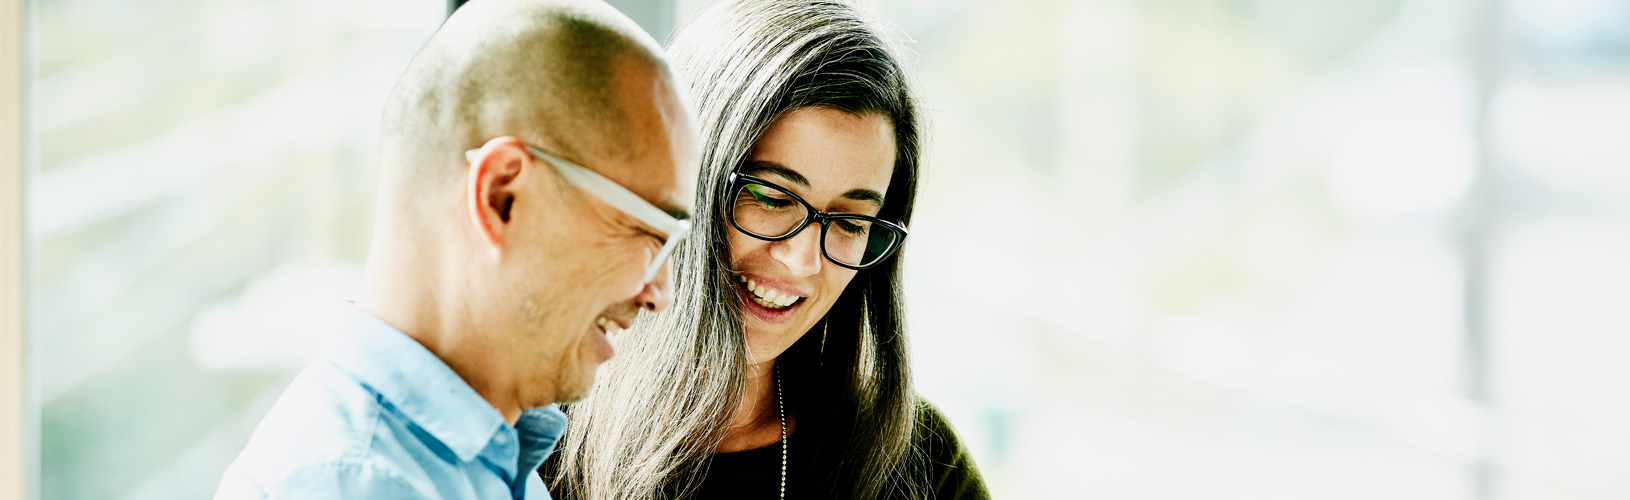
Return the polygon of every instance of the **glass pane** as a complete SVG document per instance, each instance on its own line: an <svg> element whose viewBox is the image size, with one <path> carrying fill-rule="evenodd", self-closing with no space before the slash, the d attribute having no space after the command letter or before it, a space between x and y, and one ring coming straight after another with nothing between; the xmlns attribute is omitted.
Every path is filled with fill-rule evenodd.
<svg viewBox="0 0 1630 500"><path fill-rule="evenodd" d="M371 232L378 125L384 98L411 56L441 22L447 5L442 1L210 0L156 1L41 0L30 2L34 44L30 145L35 161L28 206L30 247L37 252L31 338L41 450L39 499L203 499L211 497L224 469L293 375L310 360L329 331L323 307L355 295Z"/></svg>
<svg viewBox="0 0 1630 500"><path fill-rule="evenodd" d="M933 119L927 166L904 264L917 387L949 415L1000 497L1255 498L1616 498L1630 493L1612 474L1625 463L1626 434L1614 426L1630 409L1614 358L1624 358L1624 308L1606 306L1624 297L1622 253L1630 188L1625 164L1628 2L1608 0L1201 1L1068 0L882 1L877 11L904 32ZM1473 366L1487 366L1492 399L1468 391ZM1487 184L1489 165L1518 168ZM1501 5L1492 27L1479 15Z"/></svg>

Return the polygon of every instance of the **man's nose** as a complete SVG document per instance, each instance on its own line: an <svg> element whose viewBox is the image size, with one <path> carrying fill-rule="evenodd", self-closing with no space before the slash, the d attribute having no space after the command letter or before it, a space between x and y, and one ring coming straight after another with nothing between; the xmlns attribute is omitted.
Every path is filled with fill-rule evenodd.
<svg viewBox="0 0 1630 500"><path fill-rule="evenodd" d="M820 227L812 223L793 238L772 243L770 250L771 256L785 265L792 274L797 277L806 277L818 273L821 269L822 262L820 234Z"/></svg>
<svg viewBox="0 0 1630 500"><path fill-rule="evenodd" d="M643 308L653 312L660 312L671 306L671 271L670 264L665 262L650 282L644 284L641 291L635 298L636 302Z"/></svg>

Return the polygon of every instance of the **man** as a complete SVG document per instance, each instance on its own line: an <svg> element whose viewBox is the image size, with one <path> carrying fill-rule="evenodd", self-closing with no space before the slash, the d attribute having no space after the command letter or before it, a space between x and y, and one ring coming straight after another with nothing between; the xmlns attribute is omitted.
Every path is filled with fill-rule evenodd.
<svg viewBox="0 0 1630 500"><path fill-rule="evenodd" d="M226 473L216 498L549 498L535 472L564 429L565 417L552 403L580 399L590 386L597 366L614 353L607 336L627 327L640 308L658 312L670 301L666 255L688 230L684 220L697 174L697 139L691 113L655 42L605 4L560 0L478 0L453 15L410 63L387 102L381 136L381 181L374 239L361 294L341 335L328 343L322 358L292 382Z"/></svg>

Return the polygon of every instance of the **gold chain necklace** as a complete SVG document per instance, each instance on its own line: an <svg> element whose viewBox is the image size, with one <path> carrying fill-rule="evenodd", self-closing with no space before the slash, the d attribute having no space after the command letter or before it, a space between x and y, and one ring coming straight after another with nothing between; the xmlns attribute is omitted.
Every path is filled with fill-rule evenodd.
<svg viewBox="0 0 1630 500"><path fill-rule="evenodd" d="M781 429L781 439L782 449L781 470L780 499L785 500L785 491L787 476L788 441L787 424L785 414L778 367L775 370L776 391L777 395L778 413L780 417Z"/></svg>

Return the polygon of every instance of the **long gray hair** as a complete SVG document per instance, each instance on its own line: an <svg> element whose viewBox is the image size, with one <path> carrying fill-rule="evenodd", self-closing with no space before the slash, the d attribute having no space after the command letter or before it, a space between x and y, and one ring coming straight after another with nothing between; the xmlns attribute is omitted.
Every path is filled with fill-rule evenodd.
<svg viewBox="0 0 1630 500"><path fill-rule="evenodd" d="M920 159L920 135L915 101L897 49L881 24L851 3L839 0L728 0L710 9L679 35L669 49L676 69L690 85L705 142L692 237L675 251L675 304L663 313L646 316L620 340L619 354L604 366L590 397L567 408L572 418L560 452L547 468L546 478L572 498L608 500L684 497L707 467L708 457L726 436L744 390L748 360L738 299L729 272L727 178L774 120L793 110L817 105L857 115L877 113L893 122L898 154L880 218L909 223L916 192ZM812 469L791 471L803 493L826 498L916 498L921 496L924 465L911 444L917 404L909 375L900 282L900 256L857 274L821 321L775 361L792 410L798 413L799 432L816 436Z"/></svg>

